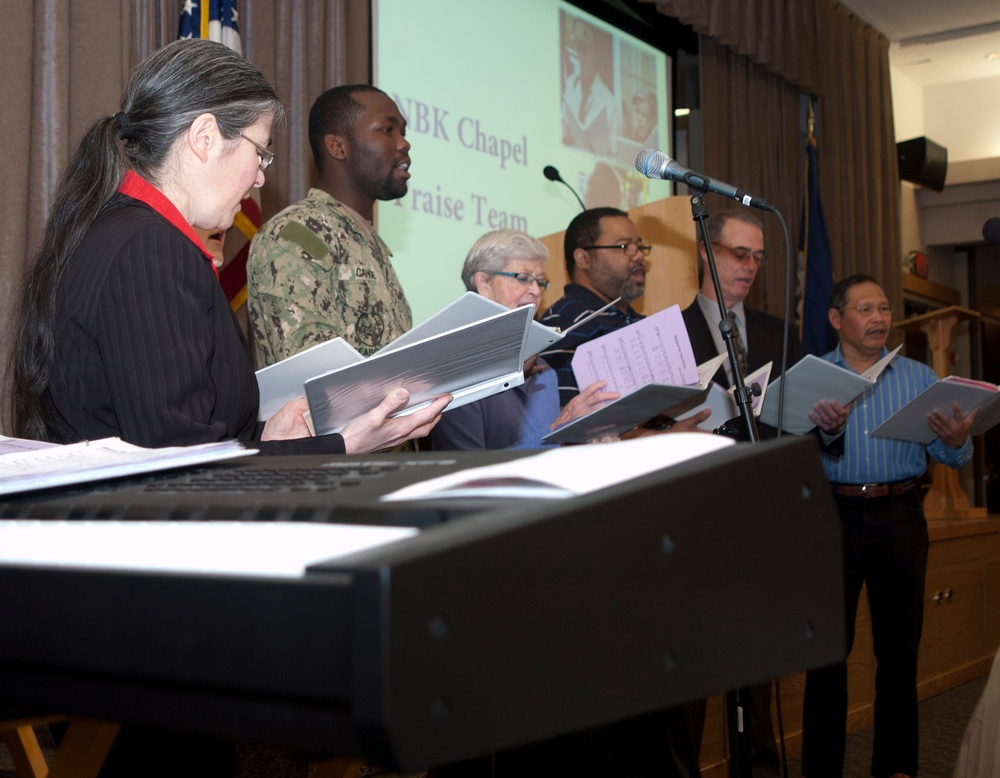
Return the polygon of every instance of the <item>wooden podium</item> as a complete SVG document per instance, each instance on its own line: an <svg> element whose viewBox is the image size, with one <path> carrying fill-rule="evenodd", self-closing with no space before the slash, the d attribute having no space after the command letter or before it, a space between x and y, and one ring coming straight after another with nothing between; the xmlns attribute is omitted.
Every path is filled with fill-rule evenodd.
<svg viewBox="0 0 1000 778"><path fill-rule="evenodd" d="M630 209L628 213L643 240L654 247L647 261L647 278L645 294L631 306L640 313L649 315L678 303L684 309L693 300L698 290L696 226L691 212L690 197L674 196ZM563 295L563 287L568 281L566 270L563 245L565 232L561 231L539 238L549 250L550 256L545 266L545 274L552 284L543 295L539 310L545 310Z"/></svg>
<svg viewBox="0 0 1000 778"><path fill-rule="evenodd" d="M894 326L900 329L916 330L927 335L932 356L932 366L936 374L943 378L949 374L948 357L954 327L962 321L980 318L980 313L960 306L950 306L898 322ZM924 509L927 519L946 519L981 518L987 516L987 508L971 507L967 496L959 483L957 471L939 463L934 463L932 470L932 484L924 499Z"/></svg>

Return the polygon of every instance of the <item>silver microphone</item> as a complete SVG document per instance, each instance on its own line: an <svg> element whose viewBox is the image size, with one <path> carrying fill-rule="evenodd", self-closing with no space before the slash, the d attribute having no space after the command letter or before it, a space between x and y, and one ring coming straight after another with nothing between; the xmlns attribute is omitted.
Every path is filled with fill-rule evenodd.
<svg viewBox="0 0 1000 778"><path fill-rule="evenodd" d="M688 169L682 166L661 151L646 148L636 157L635 166L637 170L648 178L670 180L688 185L692 189L703 192L711 192L741 203L746 206L772 212L776 210L773 205L762 199L751 195L736 187Z"/></svg>

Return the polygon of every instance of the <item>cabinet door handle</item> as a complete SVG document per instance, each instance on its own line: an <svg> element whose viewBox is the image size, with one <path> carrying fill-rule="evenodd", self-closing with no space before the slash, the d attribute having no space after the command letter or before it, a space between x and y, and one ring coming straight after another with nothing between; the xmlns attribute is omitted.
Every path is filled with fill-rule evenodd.
<svg viewBox="0 0 1000 778"><path fill-rule="evenodd" d="M938 606L949 603L954 599L954 590L950 588L943 591L937 591L932 595L931 600Z"/></svg>

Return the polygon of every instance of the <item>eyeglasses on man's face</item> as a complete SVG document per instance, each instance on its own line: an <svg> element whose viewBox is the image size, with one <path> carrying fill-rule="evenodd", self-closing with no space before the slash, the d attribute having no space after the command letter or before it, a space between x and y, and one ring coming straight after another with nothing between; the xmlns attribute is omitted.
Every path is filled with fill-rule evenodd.
<svg viewBox="0 0 1000 778"><path fill-rule="evenodd" d="M628 257L634 256L637 251L641 253L643 257L648 257L653 247L647 244L640 244L633 242L629 243L581 246L584 250L601 249L617 249L621 251Z"/></svg>
<svg viewBox="0 0 1000 778"><path fill-rule="evenodd" d="M250 143L257 149L259 161L259 167L261 171L267 170L274 160L275 154L266 148L247 136L239 133L240 137L246 140Z"/></svg>
<svg viewBox="0 0 1000 778"><path fill-rule="evenodd" d="M519 283L525 286L530 286L536 283L541 291L546 291L550 285L550 281L543 276L535 276L525 272L499 271L486 271L489 275L506 277L514 279Z"/></svg>
<svg viewBox="0 0 1000 778"><path fill-rule="evenodd" d="M879 304L866 303L861 305L851 306L844 306L841 310L850 310L855 311L863 317L868 317L877 312L880 316L887 317L891 315L894 309L892 305L887 303Z"/></svg>
<svg viewBox="0 0 1000 778"><path fill-rule="evenodd" d="M761 266L766 264L768 256L767 252L762 250L752 251L749 247L741 246L729 246L719 243L713 242L714 246L724 249L739 261L744 261L751 259Z"/></svg>

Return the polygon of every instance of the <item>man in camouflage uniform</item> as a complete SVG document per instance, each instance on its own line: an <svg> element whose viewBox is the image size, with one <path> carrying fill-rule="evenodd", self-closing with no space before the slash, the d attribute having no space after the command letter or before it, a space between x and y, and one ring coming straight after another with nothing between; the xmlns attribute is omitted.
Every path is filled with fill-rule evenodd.
<svg viewBox="0 0 1000 778"><path fill-rule="evenodd" d="M386 93L367 85L347 85L327 90L316 100L310 112L309 139L319 175L318 187L310 189L306 198L286 208L263 225L252 242L247 266L249 322L254 336L258 368L268 365L339 335L367 357L412 327L411 310L390 261L391 253L371 224L375 200L396 200L407 193L410 145L405 138L406 123L394 101Z"/></svg>

